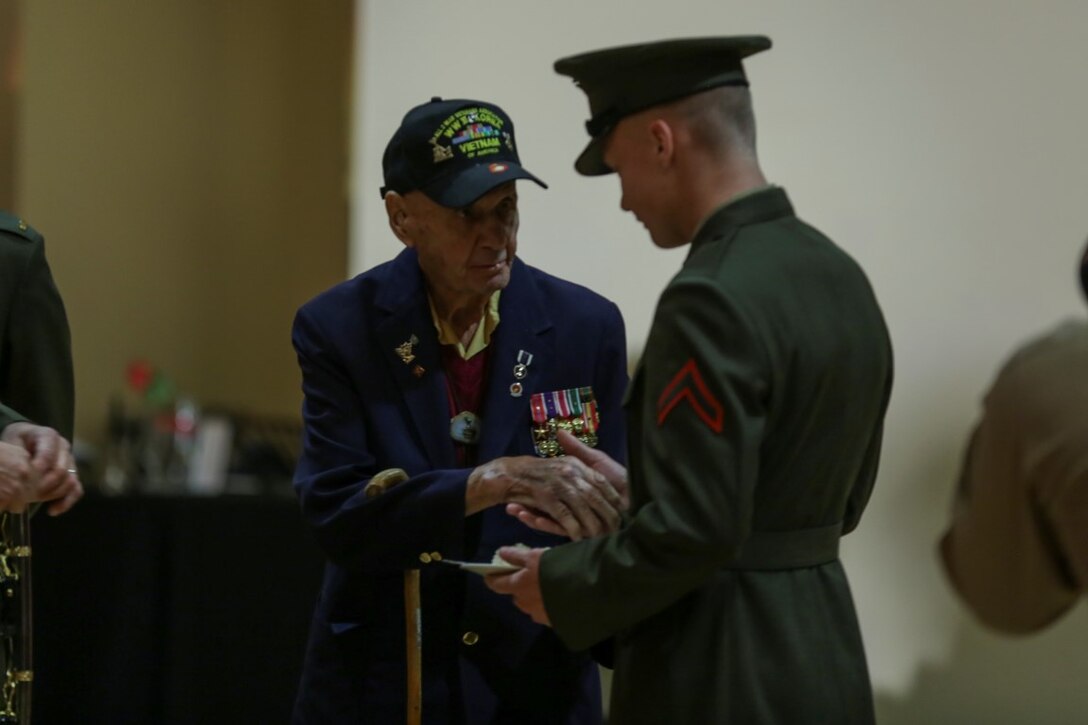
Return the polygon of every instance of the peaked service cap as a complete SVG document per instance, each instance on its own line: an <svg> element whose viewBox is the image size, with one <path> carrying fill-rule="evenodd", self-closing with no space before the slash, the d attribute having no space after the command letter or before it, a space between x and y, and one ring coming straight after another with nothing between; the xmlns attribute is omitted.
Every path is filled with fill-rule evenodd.
<svg viewBox="0 0 1088 725"><path fill-rule="evenodd" d="M586 176L603 175L613 171L603 163L603 139L621 119L636 112L721 86L748 86L741 60L771 47L771 39L761 35L674 39L601 49L559 59L553 64L557 73L571 77L588 97L591 116L585 126L592 139L575 162L576 171Z"/></svg>

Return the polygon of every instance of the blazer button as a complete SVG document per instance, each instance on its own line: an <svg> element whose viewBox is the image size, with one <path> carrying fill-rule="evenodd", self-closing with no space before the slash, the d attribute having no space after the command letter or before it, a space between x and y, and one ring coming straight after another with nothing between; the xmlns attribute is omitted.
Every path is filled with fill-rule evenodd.
<svg viewBox="0 0 1088 725"><path fill-rule="evenodd" d="M428 564L426 563L431 563L432 559L431 555L425 552L419 555L419 560L423 563Z"/></svg>
<svg viewBox="0 0 1088 725"><path fill-rule="evenodd" d="M462 639L463 643L468 646L472 646L476 644L479 640L479 636L476 632L472 631L468 631L463 634Z"/></svg>
<svg viewBox="0 0 1088 725"><path fill-rule="evenodd" d="M442 560L442 556L439 552L435 551L430 553L430 557L432 561L440 561Z"/></svg>

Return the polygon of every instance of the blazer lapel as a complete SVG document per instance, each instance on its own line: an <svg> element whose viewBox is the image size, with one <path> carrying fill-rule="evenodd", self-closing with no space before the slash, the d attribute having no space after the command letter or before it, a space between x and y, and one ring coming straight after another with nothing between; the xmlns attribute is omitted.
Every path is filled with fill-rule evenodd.
<svg viewBox="0 0 1088 725"><path fill-rule="evenodd" d="M554 337L544 334L553 327L550 317L542 305L532 276L521 260L515 260L510 282L500 298L500 323L491 342L491 356L483 409L483 429L478 460L486 461L505 454L512 436L522 434L529 436L529 419L526 415L531 395L536 388L534 383L554 359ZM521 352L532 356L525 379L515 381L513 369ZM516 382L521 382L523 391L520 396L511 395L510 387Z"/></svg>
<svg viewBox="0 0 1088 725"><path fill-rule="evenodd" d="M376 305L389 313L378 325L377 332L383 355L391 369L428 458L437 469L455 466L455 455L449 432L448 402L437 337L415 255L411 250L405 250L394 260L390 278L376 299Z"/></svg>

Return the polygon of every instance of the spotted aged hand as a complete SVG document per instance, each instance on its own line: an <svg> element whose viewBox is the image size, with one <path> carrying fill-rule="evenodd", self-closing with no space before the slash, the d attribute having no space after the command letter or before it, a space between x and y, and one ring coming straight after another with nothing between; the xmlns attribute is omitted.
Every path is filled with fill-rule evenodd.
<svg viewBox="0 0 1088 725"><path fill-rule="evenodd" d="M620 515L625 505L625 496L604 476L574 457L544 458L523 456L500 458L480 466L470 474L466 491L466 515L499 503L517 504L545 522L544 529L577 540L614 530L620 524Z"/></svg>
<svg viewBox="0 0 1088 725"><path fill-rule="evenodd" d="M484 577L485 584L496 593L512 596L515 604L519 609L530 616L535 623L551 626L543 601L539 583L539 563L542 555L546 549L526 549L515 547L501 547L497 553L505 560L523 568L508 574L492 574Z"/></svg>

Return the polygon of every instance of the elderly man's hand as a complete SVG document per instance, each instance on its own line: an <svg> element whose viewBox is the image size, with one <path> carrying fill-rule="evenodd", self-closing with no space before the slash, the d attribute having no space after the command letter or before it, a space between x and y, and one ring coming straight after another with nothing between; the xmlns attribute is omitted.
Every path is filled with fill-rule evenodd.
<svg viewBox="0 0 1088 725"><path fill-rule="evenodd" d="M497 553L505 560L523 568L508 574L497 574L489 575L484 578L487 586L497 593L511 595L516 606L531 617L533 621L539 624L551 626L543 601L539 581L539 565L540 559L545 550L540 548L528 550L515 547L501 547Z"/></svg>
<svg viewBox="0 0 1088 725"><path fill-rule="evenodd" d="M22 449L29 457L29 464L33 473L33 479L24 493L24 503L39 501L50 501L47 511L50 515L58 515L70 509L83 496L83 489L76 472L75 462L68 442L56 431L50 428L25 422L18 422L7 425L0 434L0 441Z"/></svg>
<svg viewBox="0 0 1088 725"><path fill-rule="evenodd" d="M611 458L605 453L585 445L569 432L560 430L558 434L558 440L567 455L575 457L603 476L621 496L621 511L626 511L629 505L629 498L626 468ZM528 526L546 532L566 536L565 530L553 519L540 511L518 503L509 503L506 508L508 514L515 517Z"/></svg>
<svg viewBox="0 0 1088 725"><path fill-rule="evenodd" d="M478 467L470 475L466 492L466 516L498 503L517 504L530 516L539 517L541 522L539 528L577 540L615 530L620 523L621 513L626 507L626 488L619 489L602 474L575 457L545 458L523 456L500 458Z"/></svg>

